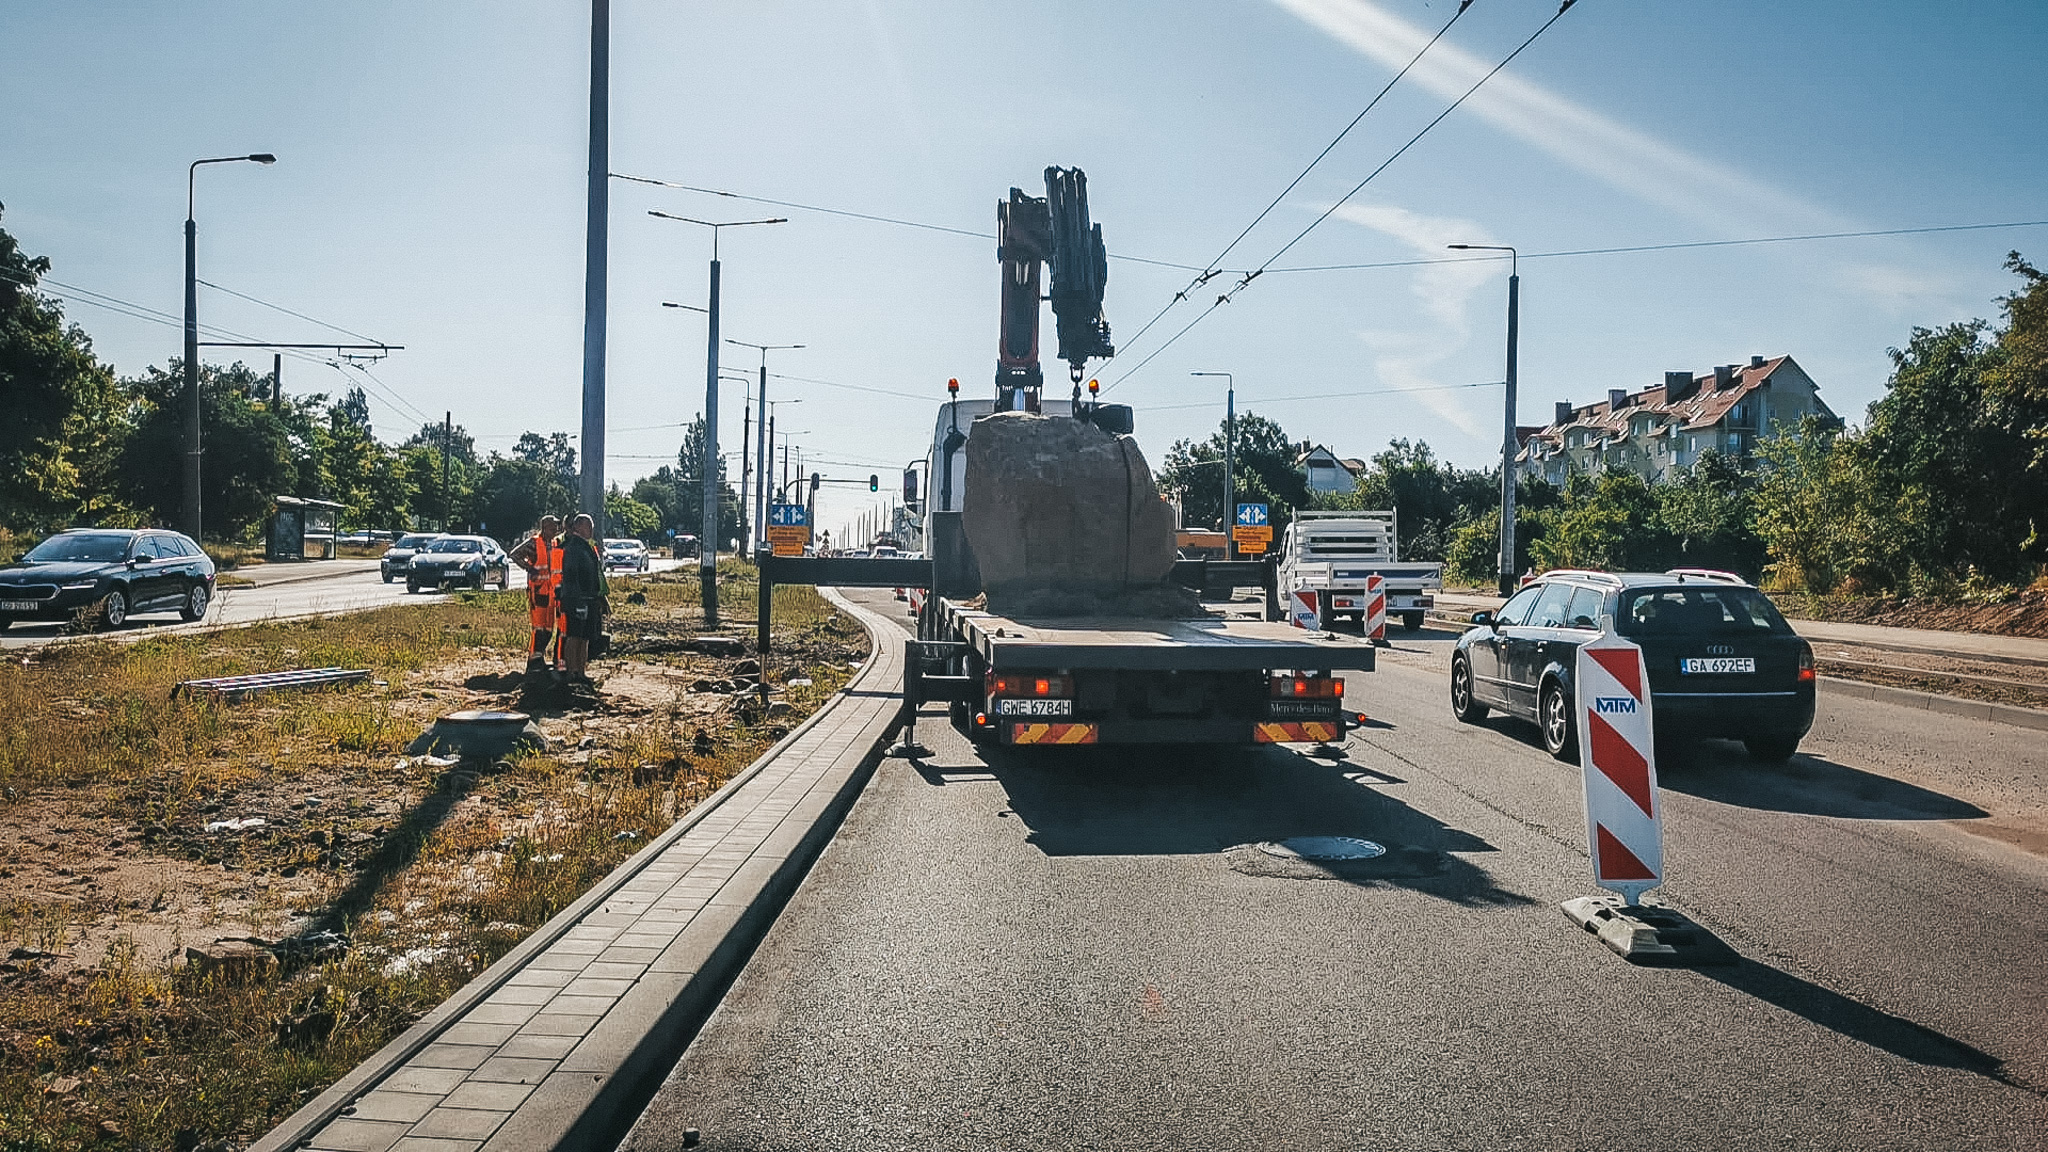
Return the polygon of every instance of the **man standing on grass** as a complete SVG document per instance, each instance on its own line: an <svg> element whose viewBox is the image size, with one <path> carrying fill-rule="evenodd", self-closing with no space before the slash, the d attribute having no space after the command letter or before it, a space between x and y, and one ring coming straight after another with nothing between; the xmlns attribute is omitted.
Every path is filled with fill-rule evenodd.
<svg viewBox="0 0 2048 1152"><path fill-rule="evenodd" d="M510 556L525 571L532 632L526 671L529 677L539 676L548 670L551 652L556 666L560 666L561 654L554 646L555 635L559 627L557 593L561 572L561 519L551 514L542 517L537 532L514 548Z"/></svg>
<svg viewBox="0 0 2048 1152"><path fill-rule="evenodd" d="M563 624L561 647L567 682L573 685L593 686L586 672L591 645L601 632L604 615L608 610L608 589L601 557L593 542L594 520L587 514L578 514L571 522L569 534L562 539L562 564L559 597Z"/></svg>

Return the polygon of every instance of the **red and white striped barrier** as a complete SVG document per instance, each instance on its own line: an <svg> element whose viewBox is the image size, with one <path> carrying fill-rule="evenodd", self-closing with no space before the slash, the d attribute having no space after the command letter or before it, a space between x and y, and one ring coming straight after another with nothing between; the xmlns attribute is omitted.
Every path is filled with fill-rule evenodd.
<svg viewBox="0 0 2048 1152"><path fill-rule="evenodd" d="M1294 589L1289 592L1289 619L1295 627L1316 631L1323 631L1322 614L1322 594L1316 589Z"/></svg>
<svg viewBox="0 0 2048 1152"><path fill-rule="evenodd" d="M1362 622L1365 636L1372 641L1384 641L1386 631L1386 599L1383 575L1375 573L1367 575Z"/></svg>
<svg viewBox="0 0 2048 1152"><path fill-rule="evenodd" d="M1663 862L1651 700L1641 648L1609 631L1579 648L1575 673L1579 737L1588 833L1597 885L1621 894L1629 906L1636 906L1642 893L1661 885Z"/></svg>

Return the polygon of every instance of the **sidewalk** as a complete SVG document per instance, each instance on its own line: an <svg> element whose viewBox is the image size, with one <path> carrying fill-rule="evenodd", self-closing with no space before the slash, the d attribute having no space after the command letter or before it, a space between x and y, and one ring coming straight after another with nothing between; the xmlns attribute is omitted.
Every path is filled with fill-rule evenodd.
<svg viewBox="0 0 2048 1152"><path fill-rule="evenodd" d="M753 765L427 1017L252 1146L250 1152L369 1152L521 1150L609 1146L632 1120L632 1105L653 1079L665 1075L830 837L898 717L903 654L902 633L885 619L820 590L871 631L875 653L843 692Z"/></svg>
<svg viewBox="0 0 2048 1152"><path fill-rule="evenodd" d="M1798 633L1809 640L1855 644L1891 650L2048 666L2048 639L1792 619L1791 624ZM1441 616L1452 616L1462 623L1472 612L1496 609L1502 602L1502 598L1475 594L1440 594L1435 595Z"/></svg>

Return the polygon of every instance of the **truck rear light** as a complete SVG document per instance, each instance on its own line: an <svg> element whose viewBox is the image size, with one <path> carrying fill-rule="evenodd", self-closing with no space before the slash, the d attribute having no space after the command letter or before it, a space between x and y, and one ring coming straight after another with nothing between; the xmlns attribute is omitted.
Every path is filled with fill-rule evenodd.
<svg viewBox="0 0 2048 1152"><path fill-rule="evenodd" d="M1797 661L1797 681L1802 682L1813 682L1816 677L1816 672L1814 656L1810 647L1802 646Z"/></svg>
<svg viewBox="0 0 2048 1152"><path fill-rule="evenodd" d="M1338 677L1324 676L1275 676L1270 679L1270 695L1274 698L1303 699L1340 699L1343 694L1344 679Z"/></svg>
<svg viewBox="0 0 2048 1152"><path fill-rule="evenodd" d="M1066 675L1049 675L1008 673L1000 674L990 673L985 679L986 694L991 697L1028 698L1068 698L1074 696L1072 678Z"/></svg>

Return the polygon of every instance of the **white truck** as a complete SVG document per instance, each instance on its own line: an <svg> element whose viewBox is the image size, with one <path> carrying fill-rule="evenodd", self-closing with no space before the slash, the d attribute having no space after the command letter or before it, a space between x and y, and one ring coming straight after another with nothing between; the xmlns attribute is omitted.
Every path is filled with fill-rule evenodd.
<svg viewBox="0 0 2048 1152"><path fill-rule="evenodd" d="M1399 563L1396 512L1388 511L1298 511L1277 542L1277 586L1283 599L1296 588L1319 592L1326 626L1341 620L1357 620L1361 628L1370 632L1368 577L1380 576L1386 618L1398 619L1406 630L1418 631L1442 584L1441 563Z"/></svg>

